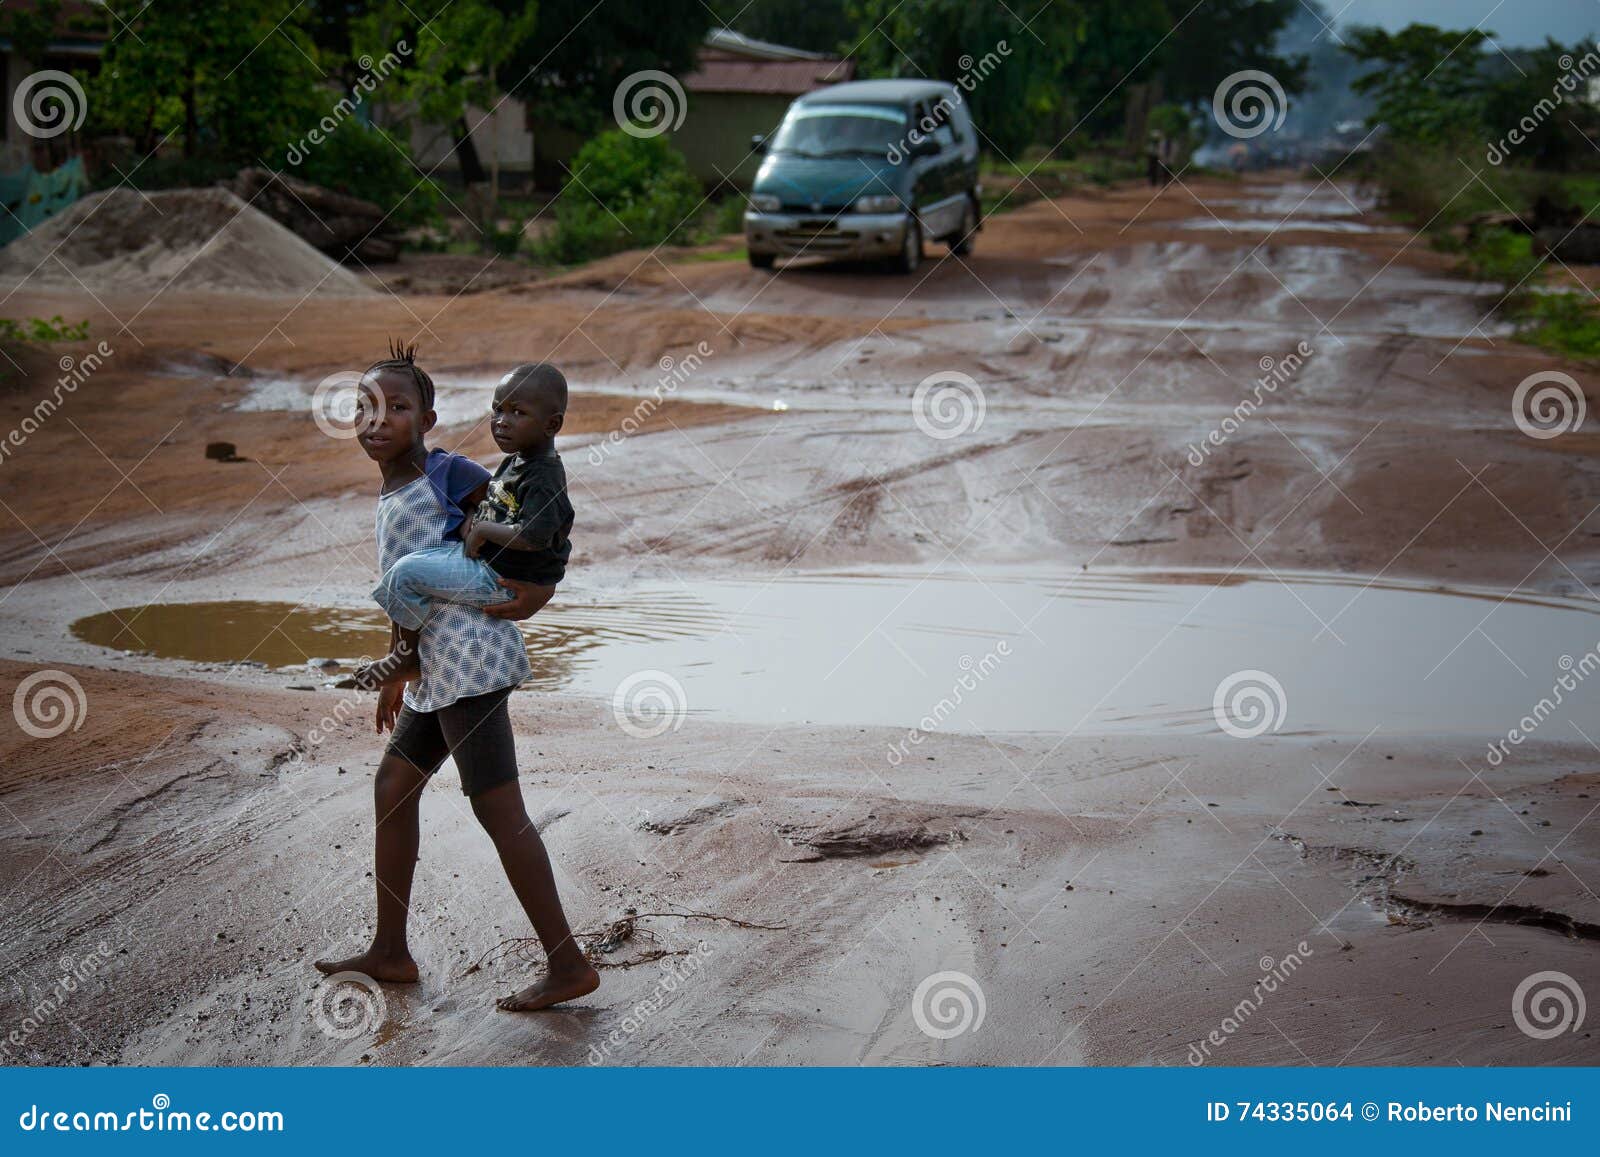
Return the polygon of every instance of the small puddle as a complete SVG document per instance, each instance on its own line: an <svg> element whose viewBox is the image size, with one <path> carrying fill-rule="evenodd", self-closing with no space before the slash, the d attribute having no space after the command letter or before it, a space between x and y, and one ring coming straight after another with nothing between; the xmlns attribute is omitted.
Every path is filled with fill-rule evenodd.
<svg viewBox="0 0 1600 1157"><path fill-rule="evenodd" d="M1600 644L1600 607L1587 601L1506 597L1503 593L1307 575L1287 579L1206 573L1039 573L992 569L977 574L841 573L638 586L622 596L585 602L577 591L522 625L534 671L529 687L612 698L620 685L657 689L671 712L745 721L904 726L963 733L1110 731L1217 732L1214 698L1220 684L1241 672L1263 672L1240 685L1261 687L1281 733L1435 732L1499 737L1533 713L1564 675L1577 683L1536 726L1539 739L1576 740L1574 727L1600 709L1600 678L1584 682L1596 663L1583 657ZM222 602L153 606L90 616L72 627L78 638L101 646L202 663L258 662L270 667L302 669L312 657L351 661L383 650L388 632L378 611L300 607L281 603Z"/></svg>

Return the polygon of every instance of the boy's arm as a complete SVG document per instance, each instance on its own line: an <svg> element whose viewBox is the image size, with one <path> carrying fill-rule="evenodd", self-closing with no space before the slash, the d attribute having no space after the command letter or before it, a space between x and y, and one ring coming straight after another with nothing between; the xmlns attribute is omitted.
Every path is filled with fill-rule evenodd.
<svg viewBox="0 0 1600 1157"><path fill-rule="evenodd" d="M464 521L458 529L465 548L471 535L474 526L477 521L477 512L480 505L487 497L488 484L486 480L464 497L459 507L465 512ZM472 549L464 549L467 557L475 557L475 553Z"/></svg>
<svg viewBox="0 0 1600 1157"><path fill-rule="evenodd" d="M535 550L549 548L555 528L543 528L531 522L508 524L486 521L475 521L468 533L465 553L470 557L476 557L483 544L491 544L502 548L518 550Z"/></svg>
<svg viewBox="0 0 1600 1157"><path fill-rule="evenodd" d="M488 543L502 548L527 551L549 549L562 525L561 514L558 503L559 493L549 493L541 496L537 505L517 524L508 524L482 520L474 520L465 537L465 552L468 557L476 557L483 544Z"/></svg>

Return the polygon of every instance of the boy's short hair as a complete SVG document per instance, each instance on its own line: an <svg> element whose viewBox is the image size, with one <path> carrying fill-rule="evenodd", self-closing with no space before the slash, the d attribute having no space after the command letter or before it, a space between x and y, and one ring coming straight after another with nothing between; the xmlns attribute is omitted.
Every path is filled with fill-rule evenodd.
<svg viewBox="0 0 1600 1157"><path fill-rule="evenodd" d="M435 386L430 376L415 363L416 347L414 343L409 345L390 339L390 357L370 365L363 375L388 370L402 371L409 374L419 393L422 409L426 411L435 408Z"/></svg>
<svg viewBox="0 0 1600 1157"><path fill-rule="evenodd" d="M526 363L516 366L502 378L500 384L521 391L525 390L548 402L556 413L564 413L568 403L568 383L559 369L550 363Z"/></svg>

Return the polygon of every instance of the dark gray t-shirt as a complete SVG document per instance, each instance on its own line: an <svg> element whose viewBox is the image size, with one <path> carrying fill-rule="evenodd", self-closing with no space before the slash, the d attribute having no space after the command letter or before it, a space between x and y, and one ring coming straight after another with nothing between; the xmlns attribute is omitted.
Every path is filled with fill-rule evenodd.
<svg viewBox="0 0 1600 1157"><path fill-rule="evenodd" d="M530 458L517 454L507 456L491 478L486 498L479 508L479 518L517 527L521 541L534 549L521 549L484 544L480 556L496 573L510 579L551 586L562 581L571 552L570 535L574 514L567 492L565 471L559 455L552 451L546 455Z"/></svg>

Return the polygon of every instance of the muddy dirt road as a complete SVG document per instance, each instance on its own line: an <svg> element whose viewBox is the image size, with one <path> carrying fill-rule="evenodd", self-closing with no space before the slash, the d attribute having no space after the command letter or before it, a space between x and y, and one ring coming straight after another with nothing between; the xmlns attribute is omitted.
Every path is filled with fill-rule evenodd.
<svg viewBox="0 0 1600 1157"><path fill-rule="evenodd" d="M621 1064L1600 1063L1593 1025L1549 1034L1550 988L1600 994L1599 679L1600 486L1591 424L1549 439L1519 429L1512 396L1530 373L1584 371L1504 340L1484 294L1344 187L1268 179L1096 191L992 218L970 259L931 258L913 278L798 263L774 276L706 255L623 255L558 278L450 297L376 295L360 302L5 287L10 312L88 318L113 351L0 462L0 689L15 707L0 735L1 1044L10 1063ZM578 512L573 570L556 603L525 626L536 677L512 701L525 794L552 852L573 924L608 947L601 991L566 1010L519 1018L492 1006L536 967L524 919L447 766L426 796L412 931L423 982L412 988L321 985L310 960L362 945L371 922L371 700L335 684L374 636L371 463L309 417L317 383L380 357L389 334L417 339L440 387L440 443L494 461L481 417L492 381L516 361L554 359L578 389L561 446ZM94 341L38 361L0 411L15 430ZM206 459L213 441L234 442L239 462ZM222 604L188 613L141 610L151 604Z"/></svg>

